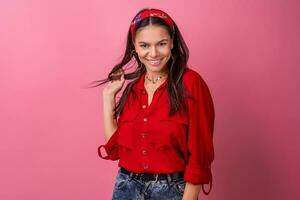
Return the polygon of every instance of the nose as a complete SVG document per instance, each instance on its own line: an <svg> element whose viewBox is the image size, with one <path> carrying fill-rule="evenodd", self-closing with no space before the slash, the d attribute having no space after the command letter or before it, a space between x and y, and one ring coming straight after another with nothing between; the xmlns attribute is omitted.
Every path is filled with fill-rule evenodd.
<svg viewBox="0 0 300 200"><path fill-rule="evenodd" d="M150 50L150 54L149 52L150 57L154 58L157 57L158 52L157 51L156 47L152 47Z"/></svg>

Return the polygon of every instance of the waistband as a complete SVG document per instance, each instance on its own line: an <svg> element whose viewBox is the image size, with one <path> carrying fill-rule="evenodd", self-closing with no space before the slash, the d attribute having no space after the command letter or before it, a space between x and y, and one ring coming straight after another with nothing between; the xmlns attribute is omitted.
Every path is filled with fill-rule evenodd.
<svg viewBox="0 0 300 200"><path fill-rule="evenodd" d="M151 181L166 180L170 181L183 178L184 176L184 172L180 172L164 174L160 174L146 173L138 173L132 172L122 167L120 167L120 171L125 174L129 175L134 178L143 181Z"/></svg>

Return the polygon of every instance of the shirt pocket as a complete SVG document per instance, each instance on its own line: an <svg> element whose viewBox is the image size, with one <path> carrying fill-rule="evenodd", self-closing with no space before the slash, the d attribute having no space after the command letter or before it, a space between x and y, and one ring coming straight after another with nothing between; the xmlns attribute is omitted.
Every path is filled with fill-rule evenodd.
<svg viewBox="0 0 300 200"><path fill-rule="evenodd" d="M183 152L186 148L186 136L188 124L188 122L187 118L177 115L171 117L165 116L161 115L163 116L158 117L158 121L157 122L154 140L155 140L155 147L156 151L163 151L168 149L172 149L181 150L183 154Z"/></svg>
<svg viewBox="0 0 300 200"><path fill-rule="evenodd" d="M118 125L118 129L119 135L118 140L119 148L123 150L128 151L133 149L133 128L135 116L131 114L125 114L121 116Z"/></svg>

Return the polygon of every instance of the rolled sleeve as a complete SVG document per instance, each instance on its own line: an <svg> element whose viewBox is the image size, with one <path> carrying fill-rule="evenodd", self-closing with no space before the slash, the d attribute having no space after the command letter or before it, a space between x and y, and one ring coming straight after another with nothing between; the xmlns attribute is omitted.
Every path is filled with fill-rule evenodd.
<svg viewBox="0 0 300 200"><path fill-rule="evenodd" d="M196 185L199 184L209 183L211 177L211 173L209 169L205 169L201 168L196 165L189 164L186 168L185 171L185 180L191 183Z"/></svg>
<svg viewBox="0 0 300 200"><path fill-rule="evenodd" d="M105 145L100 145L98 148L98 155L102 158L108 160L117 160L119 159L118 146L118 128L109 139ZM107 155L105 156L102 155L101 150L102 146L105 150Z"/></svg>
<svg viewBox="0 0 300 200"><path fill-rule="evenodd" d="M196 185L199 184L210 184L210 188L207 193L202 186L203 192L207 195L211 191L212 185L212 181L211 164L214 159L213 135L214 125L214 117L215 119L214 107L211 95L208 87L202 78L198 73L193 81L190 92L192 96L192 98L188 100L189 126L187 139L188 157L188 162L185 169L185 173L184 178L186 181Z"/></svg>

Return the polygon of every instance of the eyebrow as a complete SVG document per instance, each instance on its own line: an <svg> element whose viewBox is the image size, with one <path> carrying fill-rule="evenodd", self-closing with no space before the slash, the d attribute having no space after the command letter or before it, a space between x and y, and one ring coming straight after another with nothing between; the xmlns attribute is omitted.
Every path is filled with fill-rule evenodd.
<svg viewBox="0 0 300 200"><path fill-rule="evenodd" d="M168 41L168 39L164 39L158 42L157 43L163 42L164 41ZM147 42L139 41L141 42L137 42L140 43L149 44Z"/></svg>

